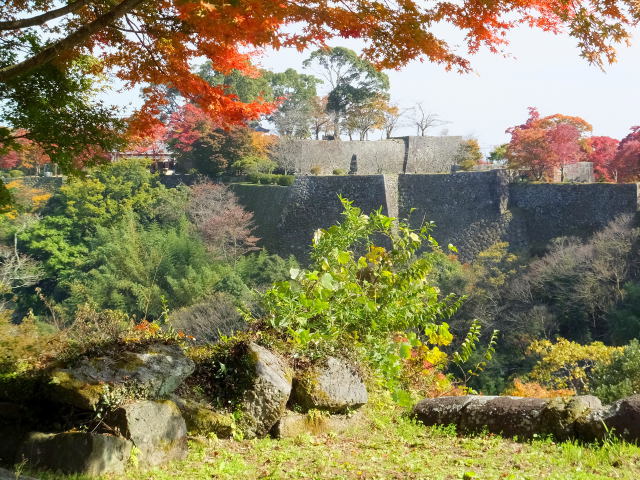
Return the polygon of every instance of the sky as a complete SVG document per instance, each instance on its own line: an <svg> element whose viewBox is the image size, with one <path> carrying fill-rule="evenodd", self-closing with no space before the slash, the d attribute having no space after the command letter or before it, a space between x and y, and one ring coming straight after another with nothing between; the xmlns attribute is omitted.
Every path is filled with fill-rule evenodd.
<svg viewBox="0 0 640 480"><path fill-rule="evenodd" d="M605 68L605 72L581 58L574 39L567 36L550 34L524 27L509 33L508 57L484 51L470 58L474 72L467 74L447 72L439 65L415 61L399 71L386 71L390 78L392 100L406 109L420 101L427 111L436 113L449 124L429 130L428 135L439 135L444 127L450 134L476 137L486 154L495 146L507 142L510 137L504 132L508 127L525 123L529 106L537 107L543 116L558 113L582 117L593 125L593 134L621 138L627 135L631 126L640 124L640 29L635 34L635 43L630 47L619 47L618 62ZM309 54L286 49L278 51L267 51L258 61L263 67L277 71L292 67L302 71L302 62ZM345 46L358 51L364 43L356 41L335 41L331 46ZM393 134L415 134L415 127L407 125Z"/></svg>
<svg viewBox="0 0 640 480"><path fill-rule="evenodd" d="M508 127L525 123L530 106L537 107L543 116L558 113L581 117L593 125L593 134L613 137L620 139L627 135L631 126L640 125L640 28L636 31L631 47L618 47L618 62L605 68L605 72L581 59L575 40L565 35L555 35L523 27L509 32L507 49L509 57L484 51L470 57L474 72L466 74L445 71L443 67L425 62L414 61L399 71L387 71L391 85L391 99L402 108L408 108L420 101L426 111L438 114L448 124L428 130L429 135L440 135L445 127L449 135L459 135L477 138L485 154L509 139L505 131ZM305 73L315 73L303 70L302 63L312 50L301 53L293 49L283 49L278 51L269 50L256 60L261 67L276 71L292 68ZM360 40L338 40L330 42L330 46L344 46L359 51L364 44ZM394 135L415 134L415 127L410 126L410 115L406 115L405 126L395 131ZM122 95L115 103L139 103L132 91ZM442 32L445 39L455 38L457 31ZM375 133L369 138L377 139L379 134ZM320 86L319 93L328 93Z"/></svg>

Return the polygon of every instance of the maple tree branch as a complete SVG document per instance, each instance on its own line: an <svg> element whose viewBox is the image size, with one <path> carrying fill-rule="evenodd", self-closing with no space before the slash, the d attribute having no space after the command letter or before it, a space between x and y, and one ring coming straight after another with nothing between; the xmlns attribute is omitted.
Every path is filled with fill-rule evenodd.
<svg viewBox="0 0 640 480"><path fill-rule="evenodd" d="M146 0L122 0L120 3L88 24L81 27L77 30L66 37L55 42L29 58L19 63L2 68L0 68L0 82L6 82L11 80L45 64L53 60L63 52L78 46L92 35L120 18Z"/></svg>
<svg viewBox="0 0 640 480"><path fill-rule="evenodd" d="M44 13L33 17L0 22L0 31L7 30L15 30L44 24L50 20L66 15L79 9L85 5L89 0L77 0L74 2L70 3L65 6Z"/></svg>

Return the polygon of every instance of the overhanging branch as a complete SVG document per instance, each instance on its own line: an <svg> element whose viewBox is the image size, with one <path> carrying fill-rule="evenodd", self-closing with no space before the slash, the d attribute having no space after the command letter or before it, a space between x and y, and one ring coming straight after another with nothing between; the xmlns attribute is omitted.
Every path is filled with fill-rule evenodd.
<svg viewBox="0 0 640 480"><path fill-rule="evenodd" d="M17 64L5 67L0 70L0 82L7 82L17 77L27 73L51 61L63 52L71 49L79 45L89 38L90 36L114 22L146 0L123 0L117 5L88 24L83 26L68 36L53 43L31 57Z"/></svg>
<svg viewBox="0 0 640 480"><path fill-rule="evenodd" d="M48 21L71 13L83 7L89 0L78 0L63 7L29 18L12 20L10 21L0 21L0 31L12 30L16 30L33 26L42 25Z"/></svg>

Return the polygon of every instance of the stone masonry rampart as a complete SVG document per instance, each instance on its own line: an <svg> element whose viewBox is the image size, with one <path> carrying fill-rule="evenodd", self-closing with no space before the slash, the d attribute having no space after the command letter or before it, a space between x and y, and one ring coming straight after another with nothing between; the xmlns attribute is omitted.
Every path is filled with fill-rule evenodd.
<svg viewBox="0 0 640 480"><path fill-rule="evenodd" d="M464 138L457 136L429 137L408 136L376 141L338 141L316 140L289 140L279 153L281 163L290 166L298 175L307 175L318 169L320 175L331 175L336 170L341 170L345 173L364 175L413 173L450 173L456 162L456 156Z"/></svg>
<svg viewBox="0 0 640 480"><path fill-rule="evenodd" d="M585 239L621 214L636 214L638 207L638 188L636 184L511 184L504 172L496 170L487 172L464 172L452 174L344 176L299 176L292 187L270 187L246 185L234 188L242 203L256 214L257 234L263 238L263 245L275 253L306 258L313 233L317 228L327 228L340 220L341 207L338 198L339 194L351 200L366 213L377 208L390 215L408 219L414 227L432 220L436 225L433 235L445 249L449 242L458 248L461 260L470 261L481 251L500 241L509 242L513 249L542 250L552 238L560 236L578 236Z"/></svg>

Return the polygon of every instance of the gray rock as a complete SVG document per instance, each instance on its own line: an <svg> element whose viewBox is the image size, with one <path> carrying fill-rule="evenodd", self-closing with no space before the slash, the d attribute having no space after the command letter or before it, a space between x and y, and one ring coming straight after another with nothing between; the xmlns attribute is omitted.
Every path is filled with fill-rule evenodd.
<svg viewBox="0 0 640 480"><path fill-rule="evenodd" d="M459 427L462 432L480 432L484 430L509 437L530 438L535 434L546 434L542 419L542 413L549 399L513 397L488 397L487 401L480 397L474 401L470 401L465 407L461 415Z"/></svg>
<svg viewBox="0 0 640 480"><path fill-rule="evenodd" d="M294 382L291 404L306 411L312 409L324 410L334 413L343 413L351 409L356 409L367 403L368 399L367 391L363 381L354 368L343 360L333 357L329 357L322 363L314 366L297 377Z"/></svg>
<svg viewBox="0 0 640 480"><path fill-rule="evenodd" d="M185 422L176 404L169 400L161 401L150 401L146 400L132 403L120 407L107 417L106 423L117 430L122 435L133 442L134 446L138 449L138 461L141 466L154 466L171 461L185 458L187 454L187 431Z"/></svg>
<svg viewBox="0 0 640 480"><path fill-rule="evenodd" d="M276 438L293 438L302 434L319 435L331 432L336 433L340 433L355 427L362 421L363 415L361 410L350 415L308 414L303 414L287 411L285 415L277 422L272 431L272 435Z"/></svg>
<svg viewBox="0 0 640 480"><path fill-rule="evenodd" d="M414 407L412 415L418 420L427 426L442 425L455 425L457 428L460 423L461 412L468 403L478 398L473 396L445 396L436 398L428 398L421 401Z"/></svg>
<svg viewBox="0 0 640 480"><path fill-rule="evenodd" d="M20 448L17 461L26 460L28 468L38 470L45 470L67 474L79 474L91 476L98 476L109 473L122 473L130 457L132 446L130 441L120 437L109 435L81 432L72 432L55 434L32 433Z"/></svg>
<svg viewBox="0 0 640 480"><path fill-rule="evenodd" d="M566 440L572 438L580 438L579 431L592 413L602 409L602 404L598 398L590 395L554 398L549 400L542 413L542 423L544 427L545 433L550 434L560 440Z"/></svg>
<svg viewBox="0 0 640 480"><path fill-rule="evenodd" d="M246 438L263 437L268 433L284 413L291 392L292 372L284 360L275 354L260 346L252 343L248 348L248 352L255 367L253 386L245 392L241 404L242 415L240 424Z"/></svg>
<svg viewBox="0 0 640 480"><path fill-rule="evenodd" d="M464 396L462 397L445 397L426 399L418 403L413 410L413 416L426 425L455 425L461 433L475 433L483 431L524 439L532 438L537 435L542 436L551 435L559 439L584 438L584 430L594 427L592 417L602 415L603 409L599 400L592 396L582 396L548 399L499 396Z"/></svg>
<svg viewBox="0 0 640 480"><path fill-rule="evenodd" d="M50 380L52 400L60 403L69 404L82 409L93 410L102 400L107 399L111 403L121 403L124 399L139 398L160 398L172 392L194 371L195 366L178 345L152 344L140 352L122 352L91 358L84 358L74 366L57 369L52 372Z"/></svg>
<svg viewBox="0 0 640 480"><path fill-rule="evenodd" d="M173 395L169 398L177 405L181 412L186 424L188 432L193 435L201 435L205 436L213 433L219 438L231 438L233 434L233 420L230 414L219 412L208 405L204 403L193 400L185 399L176 395Z"/></svg>
<svg viewBox="0 0 640 480"><path fill-rule="evenodd" d="M640 395L635 395L630 397L616 401L612 404L599 409L595 409L588 415L584 421L580 422L578 429L581 437L587 441L600 440L605 438L609 435L619 437L631 442L635 442L640 441Z"/></svg>

